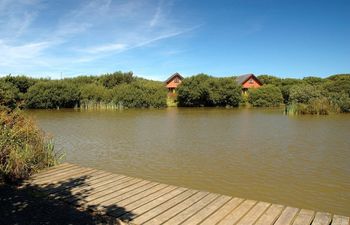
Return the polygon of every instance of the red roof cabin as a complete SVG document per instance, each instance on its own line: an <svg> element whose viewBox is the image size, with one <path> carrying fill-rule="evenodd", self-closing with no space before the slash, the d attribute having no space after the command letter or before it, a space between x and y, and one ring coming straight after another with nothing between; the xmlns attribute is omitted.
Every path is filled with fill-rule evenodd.
<svg viewBox="0 0 350 225"><path fill-rule="evenodd" d="M242 86L242 92L245 93L250 88L258 88L262 86L262 84L257 77L253 74L247 74L243 75L236 77L236 82L240 85Z"/></svg>
<svg viewBox="0 0 350 225"><path fill-rule="evenodd" d="M175 93L175 90L177 86L181 83L184 78L178 73L176 73L174 74L168 78L165 82L166 84L166 88L168 89L168 93Z"/></svg>

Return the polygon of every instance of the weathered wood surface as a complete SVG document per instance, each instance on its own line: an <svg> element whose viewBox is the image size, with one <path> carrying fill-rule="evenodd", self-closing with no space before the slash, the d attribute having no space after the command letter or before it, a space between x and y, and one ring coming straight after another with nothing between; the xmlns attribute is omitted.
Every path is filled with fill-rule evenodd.
<svg viewBox="0 0 350 225"><path fill-rule="evenodd" d="M257 225L350 225L349 217L322 212L315 212L310 210L293 208L280 205L237 198L158 183L79 166L65 163L33 176L25 182L23 186L31 186L36 188L52 198L59 199L78 208L91 210L96 213L105 214L123 220L132 224L167 224L171 225L184 224L205 224L209 225L218 224Z"/></svg>

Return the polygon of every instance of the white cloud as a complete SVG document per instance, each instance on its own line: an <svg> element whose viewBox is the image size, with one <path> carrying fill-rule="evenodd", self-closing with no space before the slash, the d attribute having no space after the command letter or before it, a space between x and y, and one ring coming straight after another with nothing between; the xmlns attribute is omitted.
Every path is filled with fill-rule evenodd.
<svg viewBox="0 0 350 225"><path fill-rule="evenodd" d="M162 9L162 5L163 1L161 0L158 3L156 10L156 11L149 24L151 28L152 27L153 27L158 24L159 21L161 17Z"/></svg>
<svg viewBox="0 0 350 225"><path fill-rule="evenodd" d="M82 51L84 51L88 53L94 54L106 52L117 51L121 51L126 49L127 47L127 45L118 43L110 43L112 44L107 44L93 47L87 48Z"/></svg>
<svg viewBox="0 0 350 225"><path fill-rule="evenodd" d="M153 44L165 39L171 38L195 29L199 26L187 27L183 26L171 13L172 1L159 0L158 2L133 0L125 1L100 0L82 1L70 8L56 6L64 3L58 2L52 6L52 2L43 2L39 0L0 0L0 52L5 53L0 55L0 74L8 71L14 73L19 71L26 73L28 68L37 71L56 71L62 68L67 70L76 71L74 67L106 57ZM51 7L59 7L54 9Z"/></svg>

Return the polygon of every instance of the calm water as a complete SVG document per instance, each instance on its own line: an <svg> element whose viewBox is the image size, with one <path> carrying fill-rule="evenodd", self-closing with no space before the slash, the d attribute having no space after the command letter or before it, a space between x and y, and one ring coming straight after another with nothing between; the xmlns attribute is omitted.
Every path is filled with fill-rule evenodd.
<svg viewBox="0 0 350 225"><path fill-rule="evenodd" d="M84 112L70 110L56 111L27 111L36 118L43 129L53 135L58 149L66 150L66 160L73 163L160 182L240 197L336 213L350 216L350 115L314 116L284 116L281 109L177 109L172 108L160 110L139 110Z"/></svg>

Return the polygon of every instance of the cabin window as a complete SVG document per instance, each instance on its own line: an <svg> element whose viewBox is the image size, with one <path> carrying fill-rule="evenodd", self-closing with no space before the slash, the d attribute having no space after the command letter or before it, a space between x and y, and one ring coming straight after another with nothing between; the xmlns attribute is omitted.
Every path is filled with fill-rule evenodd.
<svg viewBox="0 0 350 225"><path fill-rule="evenodd" d="M249 81L249 84L253 84L254 82L253 78L252 80L251 78Z"/></svg>
<svg viewBox="0 0 350 225"><path fill-rule="evenodd" d="M179 78L177 76L174 80L174 83L179 83Z"/></svg>

